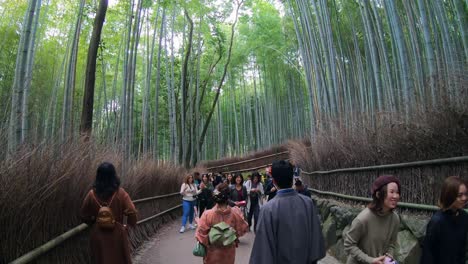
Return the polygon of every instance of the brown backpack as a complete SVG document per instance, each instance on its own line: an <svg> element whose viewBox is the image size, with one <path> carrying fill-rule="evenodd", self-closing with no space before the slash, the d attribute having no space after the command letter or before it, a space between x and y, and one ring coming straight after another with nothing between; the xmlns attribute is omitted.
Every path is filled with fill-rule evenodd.
<svg viewBox="0 0 468 264"><path fill-rule="evenodd" d="M93 189L93 196L100 208L99 209L96 218L96 223L98 227L104 230L113 230L115 226L115 222L116 222L112 211L110 207L115 195L117 192L114 193L108 205L102 205L100 204L94 191Z"/></svg>

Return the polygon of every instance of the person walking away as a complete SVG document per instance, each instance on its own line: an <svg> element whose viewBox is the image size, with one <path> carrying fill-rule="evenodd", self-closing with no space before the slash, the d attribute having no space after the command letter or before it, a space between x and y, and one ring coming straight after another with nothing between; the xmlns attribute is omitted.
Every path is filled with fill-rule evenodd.
<svg viewBox="0 0 468 264"><path fill-rule="evenodd" d="M276 197L264 205L260 211L256 234L250 258L250 264L276 263L280 264L290 264L301 263L314 264L325 256L325 249L323 236L317 215L317 210L310 198L300 195L292 188L293 180L293 167L289 162L283 160L272 163L272 172L273 182L278 189Z"/></svg>
<svg viewBox="0 0 468 264"><path fill-rule="evenodd" d="M213 194L214 188L211 182L210 182L207 174L203 174L202 177L202 181L200 185L200 194L198 195L199 209L199 217L201 217L203 213L206 209L211 209L214 205L212 194Z"/></svg>
<svg viewBox="0 0 468 264"><path fill-rule="evenodd" d="M300 177L301 170L299 166L295 165L294 168L294 181L301 180Z"/></svg>
<svg viewBox="0 0 468 264"><path fill-rule="evenodd" d="M214 177L213 186L216 188L219 183L220 185L223 181L221 175L222 173L221 172L217 174L215 172Z"/></svg>
<svg viewBox="0 0 468 264"><path fill-rule="evenodd" d="M295 190L300 194L304 195L308 197L311 197L311 193L306 185L305 187L301 180L296 180L294 184L295 186Z"/></svg>
<svg viewBox="0 0 468 264"><path fill-rule="evenodd" d="M258 172L254 172L251 177L252 179L246 186L248 197L247 207L248 213L247 221L249 225L249 230L251 229L252 223L252 218L254 218L254 230L255 232L258 220L258 216L260 209L261 204L262 205L263 201L262 196L264 192L262 183L260 181L260 175Z"/></svg>
<svg viewBox="0 0 468 264"><path fill-rule="evenodd" d="M234 229L237 237L238 238L244 235L248 229L248 225L243 218L242 214L238 208L229 206L228 203L231 191L226 183L219 184L214 193L214 200L216 204L213 208L205 211L200 220L196 232L196 239L206 247L206 255L203 260L203 264L234 264L235 260L235 253L238 241L238 240L228 246L221 246L210 243L209 234L212 227L217 224L224 222Z"/></svg>
<svg viewBox="0 0 468 264"><path fill-rule="evenodd" d="M382 264L391 262L396 249L397 237L400 222L399 217L394 211L400 199L400 181L395 177L391 175L381 175L373 183L371 188L372 200L368 207L361 211L353 221L348 232L344 234L344 248L347 255L348 255L347 264L363 263Z"/></svg>
<svg viewBox="0 0 468 264"><path fill-rule="evenodd" d="M127 217L127 225L135 228L137 221L137 211L128 193L122 188L120 188L120 181L116 173L115 167L110 162L104 162L98 166L95 181L92 188L87 194L82 204L80 212L82 221L90 225L90 253L92 263L99 264L131 264L131 253L127 227L124 223L124 216ZM112 215L109 222L104 222L100 215L104 210L110 208Z"/></svg>
<svg viewBox="0 0 468 264"><path fill-rule="evenodd" d="M276 196L277 192L276 186L273 184L273 180L271 178L269 181L268 179L264 189L264 193L267 197L267 201L269 201L273 199Z"/></svg>
<svg viewBox="0 0 468 264"><path fill-rule="evenodd" d="M467 190L466 183L458 177L452 176L445 179L441 191L439 202L440 210L433 215L426 228L426 235L422 246L423 248L420 263L429 264L443 263L458 264L464 264L466 259L465 251L468 228L468 215L463 209L467 202Z"/></svg>
<svg viewBox="0 0 468 264"><path fill-rule="evenodd" d="M181 233L185 232L185 227L188 219L189 223L189 228L193 230L196 227L193 225L194 215L194 208L196 201L195 196L199 193L195 184L194 185L194 180L193 176L189 174L185 179L181 186L180 193L183 197L183 201L182 202L183 208L182 225L179 231Z"/></svg>

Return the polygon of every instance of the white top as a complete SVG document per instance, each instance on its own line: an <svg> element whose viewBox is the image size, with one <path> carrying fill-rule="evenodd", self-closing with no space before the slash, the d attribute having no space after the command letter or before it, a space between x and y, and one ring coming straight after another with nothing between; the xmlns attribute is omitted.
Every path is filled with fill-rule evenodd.
<svg viewBox="0 0 468 264"><path fill-rule="evenodd" d="M261 182L258 182L257 184L257 188L256 188L258 192L259 206L262 206L263 204L263 200L264 190L263 186ZM252 189L252 181L247 181L245 185L247 190L248 196L247 204L247 208L250 209L251 200L250 195L250 193Z"/></svg>
<svg viewBox="0 0 468 264"><path fill-rule="evenodd" d="M197 198L193 197L199 193L195 184L189 184L183 183L181 186L180 194L183 196L183 200L190 201L192 201L197 200L195 199Z"/></svg>

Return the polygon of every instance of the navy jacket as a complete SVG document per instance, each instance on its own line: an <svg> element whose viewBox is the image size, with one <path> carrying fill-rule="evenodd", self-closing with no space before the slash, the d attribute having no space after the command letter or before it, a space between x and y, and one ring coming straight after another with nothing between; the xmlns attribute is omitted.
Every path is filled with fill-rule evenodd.
<svg viewBox="0 0 468 264"><path fill-rule="evenodd" d="M458 210L457 212L450 210L445 211L437 211L432 217L427 226L426 236L423 243L423 250L420 262L422 264L440 264L444 263L451 264L465 264L465 249L468 230L468 214L463 210Z"/></svg>

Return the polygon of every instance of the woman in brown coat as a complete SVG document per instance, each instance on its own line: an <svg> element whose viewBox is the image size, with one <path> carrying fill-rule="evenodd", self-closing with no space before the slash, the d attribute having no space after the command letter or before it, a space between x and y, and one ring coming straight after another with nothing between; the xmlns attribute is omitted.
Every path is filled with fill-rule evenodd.
<svg viewBox="0 0 468 264"><path fill-rule="evenodd" d="M98 167L95 181L92 190L89 191L83 202L81 209L81 219L91 227L90 236L90 251L92 263L101 264L131 264L130 244L129 244L127 227L124 223L124 216L127 216L127 224L132 227L136 226L137 218L137 211L127 192L122 188L120 188L120 181L116 173L115 167L111 163L105 162ZM109 230L103 229L96 224L96 217L101 206L107 206L111 209L115 222L114 228Z"/></svg>
<svg viewBox="0 0 468 264"><path fill-rule="evenodd" d="M228 202L230 191L229 187L225 182L217 186L214 197L213 197L216 204L213 208L206 211L204 213L200 219L198 227L196 231L196 239L206 247L207 247L206 254L204 261L205 264L234 264L235 260L235 253L238 241L229 246L222 247L211 245L209 239L209 232L211 227L223 221L233 228L236 232L237 238L242 236L248 231L248 223L243 219L242 212L236 207L229 207Z"/></svg>

